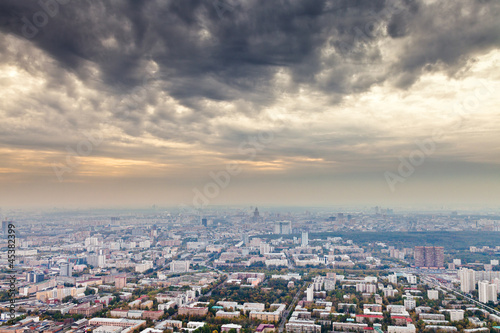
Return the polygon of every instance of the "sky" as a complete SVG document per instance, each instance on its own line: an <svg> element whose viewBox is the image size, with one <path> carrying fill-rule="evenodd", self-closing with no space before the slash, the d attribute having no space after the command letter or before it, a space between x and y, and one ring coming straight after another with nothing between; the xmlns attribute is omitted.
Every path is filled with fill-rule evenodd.
<svg viewBox="0 0 500 333"><path fill-rule="evenodd" d="M337 204L422 205L481 205L499 207L500 189L500 68L500 1L474 0L427 1L417 0L302 0L150 0L146 1L52 0L2 0L0 4L0 207L126 206L175 205L205 206L226 204L245 205L333 205Z"/></svg>

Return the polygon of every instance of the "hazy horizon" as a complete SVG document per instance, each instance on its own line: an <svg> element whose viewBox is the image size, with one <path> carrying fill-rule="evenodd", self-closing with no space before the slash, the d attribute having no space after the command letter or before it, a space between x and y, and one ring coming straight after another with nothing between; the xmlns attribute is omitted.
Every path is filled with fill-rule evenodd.
<svg viewBox="0 0 500 333"><path fill-rule="evenodd" d="M500 115L498 108L500 101L500 2L488 1L286 1L217 1L82 2L54 1L48 8L35 1L11 0L0 3L0 81L3 87L0 96L0 208L39 207L119 207L244 205L249 206L314 206L345 205L397 207L500 207Z"/></svg>

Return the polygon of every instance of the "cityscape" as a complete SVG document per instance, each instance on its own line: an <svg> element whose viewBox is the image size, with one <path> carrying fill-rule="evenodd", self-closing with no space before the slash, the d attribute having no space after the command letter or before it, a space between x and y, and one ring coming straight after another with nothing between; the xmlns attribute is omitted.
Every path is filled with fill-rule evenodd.
<svg viewBox="0 0 500 333"><path fill-rule="evenodd" d="M500 333L500 0L0 0L0 333L339 333Z"/></svg>
<svg viewBox="0 0 500 333"><path fill-rule="evenodd" d="M6 277L1 284L2 332L88 332L163 332L167 331L212 332L278 332L375 331L382 332L454 331L475 332L495 330L500 323L500 305L498 301L500 282L500 214L487 213L465 214L456 211L428 213L396 212L392 209L372 207L363 212L336 212L323 208L311 208L305 211L291 211L253 207L242 208L232 207L191 211L181 207L163 208L157 207L147 210L103 210L12 212L13 219L2 221L2 233L7 236L15 228L16 246L14 269L9 271L7 255L2 255L2 274L14 276L17 290L14 311L10 313L9 282ZM6 236L1 248L8 248Z"/></svg>

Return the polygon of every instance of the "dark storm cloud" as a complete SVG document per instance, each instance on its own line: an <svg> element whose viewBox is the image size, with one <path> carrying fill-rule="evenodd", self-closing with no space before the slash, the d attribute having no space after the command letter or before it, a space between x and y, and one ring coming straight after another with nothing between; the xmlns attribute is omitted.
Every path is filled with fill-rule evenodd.
<svg viewBox="0 0 500 333"><path fill-rule="evenodd" d="M387 36L394 38L408 37L404 57L395 65L402 77L398 84L407 86L416 80L422 68L429 64L441 63L454 66L480 50L498 46L498 2L472 1L437 2L430 5L423 5L414 0L396 2L376 1L310 1L277 1L182 0L176 1L74 1L58 6L58 13L45 24L30 41L49 53L65 68L76 73L83 79L91 80L83 65L87 62L95 63L100 70L99 77L105 83L126 90L140 84L146 74L145 61L150 58L160 65L160 70L171 83L161 86L188 107L196 107L196 98L229 101L240 98L248 98L248 94L267 82L279 67L291 68L295 83L307 83L329 92L341 95L365 91L386 78L366 76L353 82L352 74L378 64L380 60L377 41ZM33 23L34 15L42 9L36 1L8 0L0 3L0 24L2 31L22 35L25 18ZM323 70L334 68L330 78L324 84L316 82L315 76ZM321 48L328 43L336 49L324 64L321 60ZM105 40L116 39L115 46L106 45ZM349 60L354 66L343 66ZM203 37L203 30L207 30L210 34ZM209 77L216 85L207 83Z"/></svg>
<svg viewBox="0 0 500 333"><path fill-rule="evenodd" d="M45 146L51 150L62 137L67 142L78 141L78 136L67 137L64 130L91 129L104 118L130 136L139 137L145 134L164 140L205 145L217 150L227 150L227 154L252 132L242 127L229 129L230 125L214 125L210 122L235 112L255 119L264 107L275 104L282 91L293 94L302 86L327 94L331 104L338 104L348 95L361 93L387 81L403 89L410 87L424 71L445 71L452 76L475 56L498 46L500 33L498 19L500 8L499 1L439 1L429 4L416 0L385 1L381 0L343 0L333 1L311 0L247 1L223 0L131 1L61 1L54 16L46 15L48 21L40 27L35 26L44 5L56 1L5 0L0 2L0 28L3 33L25 38L28 21L38 30L28 40L31 45L49 55L54 63L47 67L30 48L2 52L1 62L14 63L34 76L41 76L48 82L23 105L5 107L5 112L13 117L26 116L28 107L44 117L46 128L27 123L30 134L16 143L32 147ZM311 148L322 144L300 137L309 134L295 130L281 133L291 144L275 151L275 155L326 156L330 147ZM378 138L365 127L361 136L346 134L332 135L341 155L350 147ZM291 81L284 88L271 81L281 68L291 73ZM11 128L1 134L2 142L11 146L20 128ZM212 102L231 101L235 107L227 110L208 104ZM187 109L179 114L175 103L165 103L164 94ZM90 92L83 93L73 79L72 74L82 81ZM394 50L383 50L382 41L396 41ZM321 112L319 107L312 105L303 114ZM384 59L383 52L398 55L397 59ZM7 49L5 36L0 36L0 47ZM56 91L69 98L62 101ZM275 122L278 129L288 124ZM88 105L76 104L83 99Z"/></svg>

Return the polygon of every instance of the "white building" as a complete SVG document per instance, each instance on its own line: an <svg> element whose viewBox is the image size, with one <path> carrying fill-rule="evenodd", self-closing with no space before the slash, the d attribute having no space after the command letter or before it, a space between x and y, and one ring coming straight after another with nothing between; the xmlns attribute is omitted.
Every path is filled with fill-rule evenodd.
<svg viewBox="0 0 500 333"><path fill-rule="evenodd" d="M71 277L72 275L72 265L73 264L65 262L67 263L61 263L60 266L60 275L63 276Z"/></svg>
<svg viewBox="0 0 500 333"><path fill-rule="evenodd" d="M458 275L460 280L460 287L462 292L466 293L470 293L470 291L475 290L475 271L470 269L464 268L463 268L458 271Z"/></svg>
<svg viewBox="0 0 500 333"><path fill-rule="evenodd" d="M397 284L397 275L395 274L391 275L389 275L388 278L389 283Z"/></svg>
<svg viewBox="0 0 500 333"><path fill-rule="evenodd" d="M263 254L270 253L271 253L272 249L271 251L271 246L269 244L265 243L261 243L260 246L260 254L265 255Z"/></svg>
<svg viewBox="0 0 500 333"><path fill-rule="evenodd" d="M172 261L170 264L170 271L174 273L188 272L189 270L190 265L190 261Z"/></svg>
<svg viewBox="0 0 500 333"><path fill-rule="evenodd" d="M416 328L415 325L411 324L406 325L408 326L388 326L388 333L414 333L416 332Z"/></svg>
<svg viewBox="0 0 500 333"><path fill-rule="evenodd" d="M312 302L314 299L314 286L312 283L307 289L306 291L307 299L308 302Z"/></svg>
<svg viewBox="0 0 500 333"><path fill-rule="evenodd" d="M136 264L135 269L136 272L142 273L148 270L149 269L153 268L153 262L151 261L146 261L140 264Z"/></svg>
<svg viewBox="0 0 500 333"><path fill-rule="evenodd" d="M450 310L449 312L450 316L450 320L451 322L463 320L464 318L464 310Z"/></svg>
<svg viewBox="0 0 500 333"><path fill-rule="evenodd" d="M439 291L437 290L428 290L427 293L428 298L431 300L435 300L439 299Z"/></svg>
<svg viewBox="0 0 500 333"><path fill-rule="evenodd" d="M411 310L415 308L416 306L416 301L413 299L405 299L404 302L404 306L406 310Z"/></svg>
<svg viewBox="0 0 500 333"><path fill-rule="evenodd" d="M308 245L308 232L302 232L301 239L301 246L303 247L307 247Z"/></svg>
<svg viewBox="0 0 500 333"><path fill-rule="evenodd" d="M487 303L491 301L495 303L497 302L497 288L496 284L491 284L487 281L486 280L482 281L478 281L478 289L479 301L483 303Z"/></svg>
<svg viewBox="0 0 500 333"><path fill-rule="evenodd" d="M274 234L291 234L292 232L292 225L291 221L278 221L280 222L276 222L274 226Z"/></svg>
<svg viewBox="0 0 500 333"><path fill-rule="evenodd" d="M406 278L409 284L416 284L417 282L417 277L414 275L409 275L411 274L407 275L406 274Z"/></svg>

